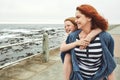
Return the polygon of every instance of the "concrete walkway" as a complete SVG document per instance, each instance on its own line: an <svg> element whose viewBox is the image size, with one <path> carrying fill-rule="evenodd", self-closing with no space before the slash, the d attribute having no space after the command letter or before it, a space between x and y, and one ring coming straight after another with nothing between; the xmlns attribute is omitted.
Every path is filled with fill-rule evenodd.
<svg viewBox="0 0 120 80"><path fill-rule="evenodd" d="M49 62L45 63L41 63L40 59L38 58L41 56L34 57L30 59L23 61L18 64L14 66L12 66L8 68L4 69L0 71L0 80L63 80L63 72L62 68L63 68L58 52L59 54L59 50L57 49L54 51L58 53L54 54L53 53L50 57ZM117 65L117 67L115 71L116 80L119 80L120 78L119 74L120 72L120 65L118 64ZM117 62L117 63L119 63L120 59L118 57Z"/></svg>
<svg viewBox="0 0 120 80"><path fill-rule="evenodd" d="M36 56L26 60L20 62L16 65L8 66L10 67L0 70L0 80L63 80L63 66L60 59L59 52L59 48L58 48L54 50L51 50L50 53L50 57L48 62L46 63L42 63L41 56L39 55ZM120 57L118 56L117 55L118 53L119 55L119 51L116 55L116 57L117 67L115 70L115 74L116 80L120 80L120 75L119 77L120 71ZM119 29L120 31L120 28Z"/></svg>
<svg viewBox="0 0 120 80"><path fill-rule="evenodd" d="M8 67L1 70L0 71L0 80L63 80L63 72L62 68L63 70L62 66L63 67L60 59L59 52L59 48L58 48L54 50L51 50L50 53L50 57L48 62L46 63L42 63L41 58L41 56L40 55L33 57L30 59L25 60L20 62L16 65L13 65Z"/></svg>

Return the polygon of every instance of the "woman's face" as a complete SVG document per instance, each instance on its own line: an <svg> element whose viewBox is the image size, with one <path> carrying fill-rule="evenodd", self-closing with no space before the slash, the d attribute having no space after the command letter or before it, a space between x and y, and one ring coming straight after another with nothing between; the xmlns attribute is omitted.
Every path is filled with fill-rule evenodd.
<svg viewBox="0 0 120 80"><path fill-rule="evenodd" d="M74 32L76 29L74 25L71 21L65 21L64 24L65 25L65 29L66 33Z"/></svg>
<svg viewBox="0 0 120 80"><path fill-rule="evenodd" d="M85 25L86 26L88 23L89 22L92 20L88 17L87 17L79 11L77 10L75 15L76 17L75 23L76 21L78 28L79 29L83 29Z"/></svg>

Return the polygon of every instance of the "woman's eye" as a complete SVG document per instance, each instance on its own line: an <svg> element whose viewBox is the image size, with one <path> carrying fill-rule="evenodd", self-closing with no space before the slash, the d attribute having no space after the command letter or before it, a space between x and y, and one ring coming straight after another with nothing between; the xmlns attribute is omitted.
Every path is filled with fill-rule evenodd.
<svg viewBox="0 0 120 80"><path fill-rule="evenodd" d="M71 25L66 25L69 27Z"/></svg>
<svg viewBox="0 0 120 80"><path fill-rule="evenodd" d="M81 18L77 16L76 19Z"/></svg>

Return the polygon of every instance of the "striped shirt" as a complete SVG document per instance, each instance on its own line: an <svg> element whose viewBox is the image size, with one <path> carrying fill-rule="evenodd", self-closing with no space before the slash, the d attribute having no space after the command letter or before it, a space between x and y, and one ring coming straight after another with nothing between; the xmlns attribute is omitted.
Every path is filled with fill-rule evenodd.
<svg viewBox="0 0 120 80"><path fill-rule="evenodd" d="M88 45L86 49L79 50L81 49L79 47L75 47L75 49L74 49L77 59L78 63L81 73L82 77L87 78L91 78L95 73L96 75L96 73L100 67L102 63L102 48L100 40L100 37L98 36L96 36L94 40ZM76 40L78 40L77 38Z"/></svg>

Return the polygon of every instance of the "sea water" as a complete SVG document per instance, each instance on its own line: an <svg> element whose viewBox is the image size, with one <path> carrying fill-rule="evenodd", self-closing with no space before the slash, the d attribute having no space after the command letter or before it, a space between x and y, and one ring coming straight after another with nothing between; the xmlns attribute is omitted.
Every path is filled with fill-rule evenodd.
<svg viewBox="0 0 120 80"><path fill-rule="evenodd" d="M19 60L26 57L37 54L37 53L41 53L42 51L42 37L44 32L47 32L49 37L49 49L55 48L60 46L60 45L62 41L62 39L65 33L64 31L64 27L63 24L0 24L0 66L2 66L8 63L13 62L17 60Z"/></svg>

